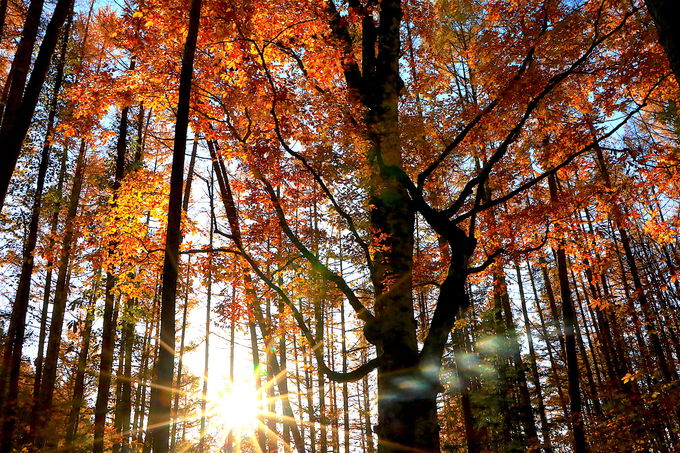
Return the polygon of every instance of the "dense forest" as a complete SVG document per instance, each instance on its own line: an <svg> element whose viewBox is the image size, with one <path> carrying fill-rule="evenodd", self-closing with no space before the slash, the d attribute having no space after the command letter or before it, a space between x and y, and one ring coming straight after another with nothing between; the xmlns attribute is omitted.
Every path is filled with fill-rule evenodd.
<svg viewBox="0 0 680 453"><path fill-rule="evenodd" d="M298 453L485 452L680 452L680 13L674 0L0 0L0 452L294 452Z"/></svg>

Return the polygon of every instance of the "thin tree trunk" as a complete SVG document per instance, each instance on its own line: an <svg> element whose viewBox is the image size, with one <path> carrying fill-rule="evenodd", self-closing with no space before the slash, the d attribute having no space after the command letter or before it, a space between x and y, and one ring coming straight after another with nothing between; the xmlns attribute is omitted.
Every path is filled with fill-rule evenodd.
<svg viewBox="0 0 680 453"><path fill-rule="evenodd" d="M558 273L562 303L562 313L564 328L564 340L568 379L568 389L570 400L570 416L573 438L573 446L575 453L586 453L589 449L585 438L583 416L581 404L580 381L575 335L578 327L569 285L566 253L561 245L556 252ZM555 177L551 175L549 181L551 199L556 200L558 196Z"/></svg>
<svg viewBox="0 0 680 453"><path fill-rule="evenodd" d="M170 451L176 451L177 431L177 426L179 418L180 396L182 392L182 371L184 355L186 332L189 299L190 279L190 256L186 266L184 303L181 328L178 366L176 382L174 389L174 404L173 419L171 437L171 442Z"/></svg>
<svg viewBox="0 0 680 453"><path fill-rule="evenodd" d="M550 364L550 368L554 384L557 391L560 405L566 421L569 419L569 414L566 403L566 400L558 370L558 364L552 352L552 348L550 344L550 339L544 319L543 312L539 302L540 298L539 298L533 273L531 266L530 265L528 271L534 297L534 301L536 305L536 309L539 316L541 331L545 344Z"/></svg>
<svg viewBox="0 0 680 453"><path fill-rule="evenodd" d="M77 160L66 220L64 238L58 264L58 273L47 348L39 397L35 404L33 413L36 420L37 430L34 439L35 448L41 448L45 440L44 433L51 412L57 372L57 365L61 343L63 324L69 288L69 266L72 249L76 238L75 219L78 209L86 162L85 154L87 149L85 140L82 140Z"/></svg>
<svg viewBox="0 0 680 453"><path fill-rule="evenodd" d="M207 407L207 397L209 381L209 364L210 342L211 312L212 284L212 254L209 254L207 268L207 284L206 311L204 327L204 339L205 343L204 350L204 365L201 404L200 437L200 452L203 453L207 452L206 445L206 439L207 415L206 411ZM214 200L213 196L214 184L213 179L215 174L211 172L211 177L208 186L210 208L209 249L213 249L214 231Z"/></svg>
<svg viewBox="0 0 680 453"><path fill-rule="evenodd" d="M251 345L252 360L255 373L254 379L255 383L255 391L259 401L258 404L262 404L262 397L261 390L262 386L261 377L262 372L260 367L259 350L257 339L256 325L254 320L249 314L249 326ZM266 451L266 436L261 426L258 426L256 434L257 442L259 448L262 452ZM253 296L250 297L252 306L258 303ZM252 289L246 291L254 292Z"/></svg>
<svg viewBox="0 0 680 453"><path fill-rule="evenodd" d="M105 299L103 322L101 359L100 363L98 384L94 415L94 432L93 453L103 453L105 429L113 367L113 359L115 343L116 320L114 316L114 289L117 283L117 272L114 264L109 264L106 276ZM122 109L116 148L115 172L112 187L113 197L112 210L116 209L118 195L125 172L125 163L127 144L128 124L128 106ZM108 243L108 256L116 256L117 241L113 240ZM134 69L135 63L134 58L130 64L130 70ZM116 217L114 221L120 221Z"/></svg>
<svg viewBox="0 0 680 453"><path fill-rule="evenodd" d="M481 451L479 434L476 428L470 393L472 384L471 383L470 374L461 356L466 353L463 332L458 330L451 333L454 350L454 362L460 383L461 408L463 417L463 423L465 431L465 436L467 453L478 453Z"/></svg>
<svg viewBox="0 0 680 453"><path fill-rule="evenodd" d="M94 319L94 313L99 290L100 276L100 271L98 270L94 282L89 301L86 307L86 314L82 331L82 337L81 348L78 357L77 371L75 376L73 393L66 431L64 450L69 453L73 450L75 440L77 436L80 412L85 402L84 396L85 384L85 378L87 363L91 340L92 327Z"/></svg>
<svg viewBox="0 0 680 453"><path fill-rule="evenodd" d="M349 397L348 386L347 382L343 382L342 385L343 420L343 431L344 449L345 453L350 453L351 446L350 441ZM348 369L346 338L346 331L345 310L344 301L342 301L340 306L341 324L341 343L342 365L342 372L346 373ZM342 256L341 258L341 274L342 276Z"/></svg>
<svg viewBox="0 0 680 453"><path fill-rule="evenodd" d="M45 342L47 331L48 312L51 289L53 269L54 264L50 256L46 264L47 270L43 295L37 356L35 362L35 373L33 387L33 398L35 402L39 398L44 356ZM54 246L54 238L57 233L63 188L65 178L68 149L64 148L62 152L59 175L56 190L58 196L58 200L53 207L48 245L48 250L53 250ZM35 433L34 417L32 417L31 431Z"/></svg>
<svg viewBox="0 0 680 453"><path fill-rule="evenodd" d="M519 404L519 412L527 443L528 449L535 449L538 444L538 437L527 384L525 365L521 357L521 350L517 338L517 334L506 286L504 272L500 271L502 293L501 298L506 329L509 344L515 369Z"/></svg>
<svg viewBox="0 0 680 453"><path fill-rule="evenodd" d="M365 431L366 441L366 449L367 453L374 453L375 451L373 436L373 429L371 419L371 408L369 396L369 391L368 376L364 376L362 380L362 395L364 408L363 415L363 423ZM367 355L366 348L369 346L365 345L361 352L363 362L367 361Z"/></svg>
<svg viewBox="0 0 680 453"><path fill-rule="evenodd" d="M545 453L552 453L552 446L550 436L550 427L548 423L539 372L538 371L536 356L531 329L531 323L529 319L520 266L516 264L515 268L516 272L523 317L529 351L530 367L537 399L539 416L541 422L542 448Z"/></svg>

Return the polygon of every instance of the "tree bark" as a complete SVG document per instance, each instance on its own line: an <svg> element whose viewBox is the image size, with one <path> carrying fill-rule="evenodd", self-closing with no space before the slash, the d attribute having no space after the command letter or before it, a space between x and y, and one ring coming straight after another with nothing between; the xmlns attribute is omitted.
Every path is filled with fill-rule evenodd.
<svg viewBox="0 0 680 453"><path fill-rule="evenodd" d="M117 272L113 263L109 263L106 276L105 300L103 320L102 345L98 384L94 415L94 432L93 453L104 453L104 442L105 428L113 369L113 360L117 319L114 315L114 289L117 283ZM125 172L125 162L127 146L128 122L128 107L123 107L121 114L116 149L115 172L112 185L113 199L111 209L116 210L118 195ZM109 257L116 255L117 242L113 240L107 245ZM130 65L130 70L134 69L134 58Z"/></svg>
<svg viewBox="0 0 680 453"><path fill-rule="evenodd" d="M659 41L665 50L672 70L677 80L680 82L680 31L677 25L677 3L673 0L644 0L657 28L659 37Z"/></svg>
<svg viewBox="0 0 680 453"><path fill-rule="evenodd" d="M81 349L78 356L78 362L76 374L74 381L73 395L67 424L64 450L69 453L73 450L75 440L77 435L80 413L85 401L84 397L86 369L91 340L92 327L94 319L94 311L98 295L100 279L100 273L97 272L91 292L90 299L86 307L86 314L82 331L82 336Z"/></svg>
<svg viewBox="0 0 680 453"><path fill-rule="evenodd" d="M585 438L583 416L581 404L580 381L575 337L577 326L577 322L572 300L569 283L566 254L561 245L556 251L558 272L562 305L562 309L564 340L568 379L568 391L570 399L570 417L573 439L573 446L575 453L587 453L589 449ZM556 200L558 196L555 178L551 174L549 181L551 199Z"/></svg>
<svg viewBox="0 0 680 453"><path fill-rule="evenodd" d="M161 343L156 371L151 392L151 406L149 420L151 427L151 436L154 453L167 453L169 449L169 426L171 422L171 412L175 342L175 313L179 260L179 248L182 238L181 229L183 176L193 72L193 66L199 30L202 0L191 0L188 32L183 53L179 87L179 95L175 131L168 211L168 223L166 233L165 254L163 266L160 339Z"/></svg>
<svg viewBox="0 0 680 453"><path fill-rule="evenodd" d="M87 148L85 140L82 140L79 151L66 220L64 238L58 264L58 273L46 355L41 382L40 395L34 406L34 414L37 429L34 443L36 448L41 448L45 438L45 430L48 425L46 421L50 415L55 387L58 360L66 305L69 289L69 264L73 245L76 239L75 220L78 209L86 162L85 154Z"/></svg>
<svg viewBox="0 0 680 453"><path fill-rule="evenodd" d="M10 180L20 154L24 139L29 129L42 87L46 78L52 56L58 43L60 33L68 14L71 9L73 0L58 0L47 28L42 42L34 63L30 78L24 87L32 53L42 8L42 0L36 0L40 5L40 10L30 16L31 23L25 24L26 42L20 43L22 51L18 61L13 64L11 85L0 129L0 137L2 160L0 167L0 211L3 207Z"/></svg>
<svg viewBox="0 0 680 453"><path fill-rule="evenodd" d="M538 406L539 417L541 421L542 447L544 453L552 453L552 446L550 436L550 427L548 423L542 389L537 363L532 333L531 332L531 323L529 319L520 265L515 266L516 271L520 298L524 323L528 346L529 350L530 366L531 373L533 380Z"/></svg>

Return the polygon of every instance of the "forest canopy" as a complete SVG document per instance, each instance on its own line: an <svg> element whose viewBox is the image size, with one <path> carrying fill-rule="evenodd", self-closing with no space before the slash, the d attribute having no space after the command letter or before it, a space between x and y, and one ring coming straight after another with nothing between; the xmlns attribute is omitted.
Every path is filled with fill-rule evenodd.
<svg viewBox="0 0 680 453"><path fill-rule="evenodd" d="M673 0L127 0L0 0L0 452L352 452L675 452L680 444L680 251L677 244L680 219L680 21Z"/></svg>

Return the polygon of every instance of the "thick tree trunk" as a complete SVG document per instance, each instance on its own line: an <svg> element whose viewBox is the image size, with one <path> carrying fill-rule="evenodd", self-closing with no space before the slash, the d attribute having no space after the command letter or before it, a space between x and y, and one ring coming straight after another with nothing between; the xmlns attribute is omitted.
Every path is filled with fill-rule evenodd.
<svg viewBox="0 0 680 453"><path fill-rule="evenodd" d="M154 453L167 453L169 449L169 425L171 421L171 412L175 342L175 312L179 259L179 248L182 238L181 230L183 177L193 71L193 66L199 29L202 0L191 0L188 32L183 54L179 88L179 95L175 131L168 211L168 222L166 234L161 311L161 330L160 334L161 344L156 372L151 393L151 407L149 421L152 428L151 435Z"/></svg>
<svg viewBox="0 0 680 453"><path fill-rule="evenodd" d="M401 4L399 0L384 0L380 6L375 73L380 75L374 81L375 97L368 100L367 124L370 147L368 158L371 173L369 194L371 230L375 233L373 241L375 247L373 280L376 286L375 325L365 329L369 341L377 345L382 362L378 369L378 425L376 429L379 437L378 453L384 453L414 449L439 452L439 432L436 403L438 389L424 376L420 369L412 295L413 248L415 215L409 196L394 173L386 171L387 168L402 168L398 113L398 98L402 83L399 74Z"/></svg>
<svg viewBox="0 0 680 453"><path fill-rule="evenodd" d="M659 36L659 40L667 54L671 68L677 80L680 82L680 30L677 25L677 4L675 0L644 0L657 28Z"/></svg>
<svg viewBox="0 0 680 453"><path fill-rule="evenodd" d="M0 406L3 417L0 452L7 453L12 449L14 430L16 423L16 406L26 325L26 320L30 299L31 282L34 266L34 253L36 249L43 189L49 161L49 146L44 146L42 152L28 232L24 246L20 278L12 310L8 335L3 352L2 368L0 370Z"/></svg>
<svg viewBox="0 0 680 453"><path fill-rule="evenodd" d="M8 76L3 88L2 102L0 102L0 131L6 114L8 119L15 119L19 109L25 86L30 70L31 60L40 25L40 21L44 4L44 0L33 0L28 3L21 36L14 55ZM0 202L0 210L2 206L2 202Z"/></svg>

